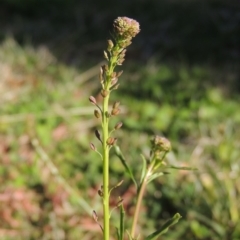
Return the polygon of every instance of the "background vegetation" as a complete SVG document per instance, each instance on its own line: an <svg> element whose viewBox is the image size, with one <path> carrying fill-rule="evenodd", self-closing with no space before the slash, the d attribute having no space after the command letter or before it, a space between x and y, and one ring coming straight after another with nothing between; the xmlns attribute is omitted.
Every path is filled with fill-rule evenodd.
<svg viewBox="0 0 240 240"><path fill-rule="evenodd" d="M177 210L184 218L167 234L160 238L165 240L172 239L240 239L239 221L240 209L240 171L239 167L240 151L240 114L239 110L240 74L239 68L240 58L240 18L238 1L185 1L156 1L150 0L114 1L36 0L1 0L0 5L0 172L0 239L100 239L100 230L89 214L93 208L101 215L101 202L97 193L101 180L101 163L97 156L89 150L89 143L94 141L94 130L99 123L92 117L93 109L87 100L90 95L98 96L99 85L98 78L98 67L103 58L102 51L106 46L106 42L112 22L117 16L126 16L134 18L140 22L142 31L128 52L120 88L115 99L120 99L123 106L123 113L120 117L124 124L123 131L119 133L119 144L131 166L139 173L138 165L142 151L147 157L149 150L149 137L155 133L162 134L171 140L173 148L168 160L175 165L198 167L198 172L176 171L158 180L148 189L140 223L145 234L150 233ZM114 193L117 197L120 193L124 199L127 215L132 216L134 205L131 200L135 194L133 186L123 172L123 167L113 154L111 162L112 186L124 178L124 185Z"/></svg>

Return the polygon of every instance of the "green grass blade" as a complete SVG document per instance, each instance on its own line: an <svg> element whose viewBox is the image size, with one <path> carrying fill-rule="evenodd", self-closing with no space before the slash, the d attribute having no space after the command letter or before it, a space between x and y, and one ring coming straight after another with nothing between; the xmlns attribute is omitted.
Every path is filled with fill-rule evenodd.
<svg viewBox="0 0 240 240"><path fill-rule="evenodd" d="M181 217L182 216L178 213L176 213L173 217L166 222L161 228L148 236L145 240L151 240L155 239L159 236L167 232L170 226L174 225L178 222Z"/></svg>
<svg viewBox="0 0 240 240"><path fill-rule="evenodd" d="M158 173L154 173L154 174L150 176L147 182L148 184L155 179L163 175L167 174L169 173L159 172Z"/></svg>
<svg viewBox="0 0 240 240"><path fill-rule="evenodd" d="M120 232L118 228L116 226L116 230L117 240L120 240Z"/></svg>
<svg viewBox="0 0 240 240"><path fill-rule="evenodd" d="M125 228L124 223L125 213L124 209L123 204L121 204L120 209L120 219L119 234L119 240L123 240L124 238L124 226Z"/></svg>
<svg viewBox="0 0 240 240"><path fill-rule="evenodd" d="M199 170L197 168L189 167L180 167L171 165L167 167L170 168L180 170L184 170L195 171Z"/></svg>
<svg viewBox="0 0 240 240"><path fill-rule="evenodd" d="M200 222L213 229L219 236L220 237L224 238L226 233L226 230L223 225L220 224L216 221L210 219L202 214L195 211L190 211L189 214L190 217L194 219L194 218Z"/></svg>
<svg viewBox="0 0 240 240"><path fill-rule="evenodd" d="M136 187L138 188L137 182L136 181L130 168L127 164L127 163L119 147L120 146L114 146L115 152L118 157L121 161L123 165L125 168L125 169L130 176Z"/></svg>

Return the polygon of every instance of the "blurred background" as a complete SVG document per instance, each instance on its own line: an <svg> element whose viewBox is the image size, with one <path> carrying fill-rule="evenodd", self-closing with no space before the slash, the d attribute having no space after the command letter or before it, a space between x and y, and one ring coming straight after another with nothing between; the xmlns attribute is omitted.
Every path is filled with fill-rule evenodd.
<svg viewBox="0 0 240 240"><path fill-rule="evenodd" d="M240 96L240 1L202 0L124 0L120 1L34 0L0 0L0 192L0 239L43 239L80 239L84 240L101 239L100 227L91 218L91 210L96 210L101 221L101 200L97 193L101 183L101 160L89 148L90 141L100 147L94 136L94 131L100 124L93 116L93 108L87 99L91 95L98 97L99 88L98 71L103 59L103 51L109 38L113 20L119 16L126 16L136 19L141 24L141 32L133 41L132 46L128 49L119 88L111 97L122 103L122 114L111 122L123 121L123 129L117 132L118 143L136 176L140 175L141 152L147 157L149 153L149 139L154 134L164 135L172 142L173 148L167 159L170 164L198 168L198 171L171 171L169 175L160 178L150 185L146 194L139 223L143 237L152 232L178 211L183 217L161 240L182 239L193 240L240 239L240 166ZM132 200L135 195L135 188L112 151L111 166L111 186L124 179L124 184L113 192L111 203L113 209L120 194L123 198L127 216L126 225L130 227L134 206ZM113 222L117 224L118 211L113 211Z"/></svg>

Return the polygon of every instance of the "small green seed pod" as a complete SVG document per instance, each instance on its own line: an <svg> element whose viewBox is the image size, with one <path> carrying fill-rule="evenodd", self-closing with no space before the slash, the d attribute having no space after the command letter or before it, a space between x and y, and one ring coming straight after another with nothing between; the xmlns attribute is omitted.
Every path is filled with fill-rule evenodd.
<svg viewBox="0 0 240 240"><path fill-rule="evenodd" d="M100 112L99 111L95 109L94 112L94 114L96 118L100 118L101 116Z"/></svg>

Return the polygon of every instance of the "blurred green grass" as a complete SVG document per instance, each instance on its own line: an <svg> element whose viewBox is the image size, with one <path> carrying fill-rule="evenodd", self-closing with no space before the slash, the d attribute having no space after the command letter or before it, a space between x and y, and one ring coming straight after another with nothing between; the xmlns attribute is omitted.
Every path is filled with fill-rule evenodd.
<svg viewBox="0 0 240 240"><path fill-rule="evenodd" d="M174 165L185 165L199 168L197 172L175 171L150 186L144 203L143 216L140 220L146 235L177 211L184 217L163 239L240 239L239 214L240 210L239 201L240 188L239 165L240 150L239 75L237 64L239 59L231 57L230 52L236 50L234 44L224 49L227 41L237 44L235 23L239 20L234 13L228 22L231 26L223 29L224 33L210 35L212 28L201 30L206 31L204 40L201 32L194 32L195 38L187 31L186 18L180 19L181 14L188 12L188 7L182 6L184 12L174 10L173 6L163 2L158 4L165 7L142 19L142 34L149 37L136 42L137 48L151 39L150 47L156 52L149 59L142 56L142 61L137 61L133 58L136 53L134 47L129 52L129 59L123 67L124 71L120 87L113 97L121 102L123 110L120 120L124 123L123 131L118 133L118 142L136 174L140 174L139 164L141 152L147 156L149 151L148 139L153 133L163 134L171 140L174 148L167 160ZM42 19L42 7L36 8L35 1L27 1L23 4L8 0L3 2L10 4L23 21L10 20L19 32L12 37L4 36L0 46L0 70L1 74L0 91L0 158L1 162L0 213L1 218L0 235L2 239L43 239L96 239L101 234L99 229L78 200L83 199L101 215L101 206L97 191L101 184L101 162L89 148L89 143L95 141L93 132L99 123L92 118L93 109L88 100L89 95L98 96L98 67L100 56L96 57L105 43L98 45L89 42L91 38L104 40L108 31L108 22L117 11L104 15L108 10L102 6L99 15L101 20L96 27L91 20L85 30L93 33L80 40L82 28L70 38L60 34L61 39L67 43L66 49L62 43L53 49L47 40L57 32L52 28L63 24L58 21L62 16L49 14L48 19L55 19L55 23L49 27L50 31L38 42L41 32L36 31L31 42L24 40L25 27L39 24ZM123 194L128 216L132 215L134 191L117 158L113 154L111 162L112 186L124 178L124 184L114 195ZM170 40L176 40L179 36L185 48L175 43L161 41L161 36L154 41L154 36L163 32L164 25L156 31L155 24L148 27L147 23L157 18L158 14L166 20L166 13L180 20L175 27L166 27ZM208 9L216 21L217 26L225 26L218 14L223 8L224 2L212 1ZM74 194L65 187L59 179L58 175L51 171L51 164L57 167L60 173L74 190ZM42 161L43 157L32 144L32 139L38 139L41 147L50 159L46 162ZM149 6L146 2L131 11L138 16L147 6L151 9L155 3L150 1ZM73 2L58 5L70 13ZM91 19L91 14L85 16L83 7L81 19ZM50 13L54 12L49 3L44 2ZM120 14L127 3L118 6ZM232 11L236 2L232 2L228 9ZM148 49L144 47L143 54L148 55ZM202 22L202 18L198 16L196 23ZM66 14L63 19L74 19ZM35 19L32 24L26 16ZM58 37L51 43L58 44ZM97 31L100 23L106 23ZM225 39L230 32L230 40ZM200 43L201 49L195 52ZM76 5L76 9L80 9L80 5ZM206 58L208 62L201 62ZM199 37L199 42L194 41ZM200 55L207 52L205 56Z"/></svg>
<svg viewBox="0 0 240 240"><path fill-rule="evenodd" d="M239 97L231 95L219 86L211 85L211 79L218 71L197 66L187 68L185 64L177 68L170 65L151 62L138 71L132 62L126 70L121 82L121 87L114 97L120 100L125 110L121 118L125 126L123 132L119 134L119 143L132 166L138 166L140 152L148 154L148 137L155 133L162 133L169 137L173 144L173 152L168 159L172 164L198 167L199 172L174 172L170 175L157 181L149 190L145 203L149 208L141 222L148 229L158 226L160 219L165 219L178 210L185 217L176 227L172 234L166 235L165 239L182 238L218 239L236 235L236 240L239 235L237 228L239 208L238 201L239 188L238 161L240 153L239 148ZM20 233L26 224L29 238L46 233L43 228L52 224L48 214L56 214L54 198L59 189L68 194L48 168L37 155L31 144L31 138L37 138L64 178L80 192L80 196L87 200L91 206L101 211L96 194L101 172L101 163L88 147L89 142L94 141L93 130L98 124L92 117L92 109L87 100L91 92L97 92L97 70L92 80L80 84L71 80L84 76L80 70L58 63L45 48L45 62L42 61L43 49L23 48L12 39L7 39L0 48L2 74L1 115L1 139L2 145L1 154L2 190L3 196L8 191L25 191L38 199L28 204L33 207L40 207L38 198L47 198L48 205L37 212L34 220L29 216L30 212L18 213L13 219L4 219L4 206L1 210L6 227L15 229L12 220L21 221L18 226ZM113 156L111 167L114 182L123 177L123 169ZM67 197L64 201L71 205L81 220L83 212L73 199ZM58 231L67 231L62 225L69 216L65 216L57 220ZM120 191L128 190L130 182L126 181L126 186ZM42 225L38 223L42 214L45 218ZM78 234L86 232L86 229L76 230ZM135 167L134 172L138 174L139 169ZM131 214L131 202L129 206L129 214Z"/></svg>

